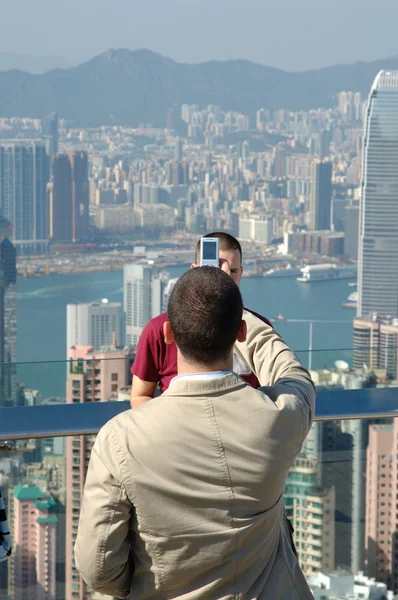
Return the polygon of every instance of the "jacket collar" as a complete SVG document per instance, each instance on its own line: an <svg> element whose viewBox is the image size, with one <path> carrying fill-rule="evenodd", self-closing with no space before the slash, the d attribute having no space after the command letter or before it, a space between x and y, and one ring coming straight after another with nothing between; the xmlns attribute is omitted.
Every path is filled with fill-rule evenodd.
<svg viewBox="0 0 398 600"><path fill-rule="evenodd" d="M247 386L246 382L242 380L239 376L234 373L230 373L217 378L192 380L183 379L175 381L172 386L163 392L162 397L169 396L199 396L223 393L224 392L241 387Z"/></svg>

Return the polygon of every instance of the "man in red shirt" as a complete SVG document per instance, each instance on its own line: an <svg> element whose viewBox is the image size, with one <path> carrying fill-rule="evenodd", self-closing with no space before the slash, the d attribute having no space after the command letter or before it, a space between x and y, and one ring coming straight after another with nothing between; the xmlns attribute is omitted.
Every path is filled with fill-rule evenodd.
<svg viewBox="0 0 398 600"><path fill-rule="evenodd" d="M170 382L177 374L177 350L175 344L166 344L163 331L164 325L167 320L167 313L164 313L150 320L144 329L140 337L136 353L136 357L132 367L133 381L131 393L131 404L133 408L146 402L153 398L158 383L162 394L169 386ZM238 286L243 272L242 261L242 250L239 241L228 233L222 232L208 234L204 237L217 237L220 241L220 254L221 268L228 273ZM235 353L234 360L234 371L256 389L260 384L257 378L245 361L240 358ZM200 253L200 240L196 248L195 261L192 265L192 268L199 265ZM249 311L268 326L273 327L267 319L251 311Z"/></svg>

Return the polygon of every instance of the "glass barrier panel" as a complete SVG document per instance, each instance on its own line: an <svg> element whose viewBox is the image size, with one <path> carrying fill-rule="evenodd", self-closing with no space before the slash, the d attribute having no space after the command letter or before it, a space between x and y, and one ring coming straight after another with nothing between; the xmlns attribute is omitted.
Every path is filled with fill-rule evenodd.
<svg viewBox="0 0 398 600"><path fill-rule="evenodd" d="M0 365L0 406L15 406L104 401L129 400L132 380L131 370L134 360L134 353L125 349L117 349L109 348L93 354L87 346L77 347L69 361L42 361ZM359 389L365 387L388 387L397 385L398 375L398 353L396 345L383 348L375 347L313 349L302 349L296 350L297 357L311 372L314 383L318 389Z"/></svg>
<svg viewBox="0 0 398 600"><path fill-rule="evenodd" d="M396 476L394 468L395 447L398 439L398 419L383 422L349 421L330 421L315 424L287 478L284 503L287 515L294 528L293 538L300 564L317 598L321 598L322 574L332 573L332 585L340 590L339 597L353 597L354 577L361 571L385 585L387 590L396 587L395 555L398 549L395 532L395 512ZM0 456L0 486L5 502L13 538L13 553L10 562L0 565L0 597L18 600L27 586L32 587L54 600L68 600L110 598L93 594L82 581L74 566L73 547L77 531L84 480L95 435L16 441L14 454Z"/></svg>
<svg viewBox="0 0 398 600"><path fill-rule="evenodd" d="M87 347L78 347L76 353L69 361L35 362L20 363L0 366L4 375L0 380L1 387L0 406L28 406L82 402L90 402L124 400L129 400L132 376L131 369L134 357L122 350L93 353L87 352ZM10 378L6 377L12 373L12 383Z"/></svg>

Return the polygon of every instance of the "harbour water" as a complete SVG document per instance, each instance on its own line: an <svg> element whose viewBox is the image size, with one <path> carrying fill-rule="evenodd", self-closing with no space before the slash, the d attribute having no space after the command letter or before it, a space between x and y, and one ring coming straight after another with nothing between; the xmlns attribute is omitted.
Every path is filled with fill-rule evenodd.
<svg viewBox="0 0 398 600"><path fill-rule="evenodd" d="M66 305L70 302L88 302L107 298L111 301L123 302L123 273L119 271L68 275L51 275L47 277L19 279L17 288L18 330L18 362L24 362L18 368L18 379L28 388L40 390L44 398L51 396L65 396L66 363L53 361L66 361ZM309 320L313 319L312 366L318 368L326 365L331 366L336 359L341 358L350 362L352 341L352 320L355 313L341 307L351 290L346 280L318 282L311 285L299 283L295 278L261 278L242 278L241 288L246 306L269 318L281 314L287 319L275 323L276 328L300 357L304 364L308 365L309 353ZM175 277L186 269L178 267L167 270Z"/></svg>

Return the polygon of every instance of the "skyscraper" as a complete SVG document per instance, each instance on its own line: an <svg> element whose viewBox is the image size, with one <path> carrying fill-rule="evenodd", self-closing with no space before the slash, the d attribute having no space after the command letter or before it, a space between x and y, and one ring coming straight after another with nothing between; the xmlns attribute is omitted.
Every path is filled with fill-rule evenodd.
<svg viewBox="0 0 398 600"><path fill-rule="evenodd" d="M124 267L124 307L126 327L126 343L132 346L136 346L143 329L150 319L157 316L162 313L163 299L163 292L168 280L156 271L158 270L151 265L137 265L131 264Z"/></svg>
<svg viewBox="0 0 398 600"><path fill-rule="evenodd" d="M127 386L129 366L128 355L123 351L117 348L106 348L95 354L91 346L77 346L69 350L69 356L71 363L70 373L67 382L66 401L72 403L99 402L117 398L119 390ZM95 437L94 435L68 437L66 443L66 470L67 474L66 497L66 550L65 555L66 563L65 568L66 600L87 600L96 598L94 594L83 581L75 567L73 550L76 537L80 511L80 504L83 492L85 477Z"/></svg>
<svg viewBox="0 0 398 600"><path fill-rule="evenodd" d="M46 190L49 179L49 160L43 143L38 141L0 140L0 206L1 214L13 224L13 240L18 254L27 254L42 253L46 251L48 246L48 240L47 195Z"/></svg>
<svg viewBox="0 0 398 600"><path fill-rule="evenodd" d="M49 185L49 235L52 241L57 242L64 242L72 240L72 175L71 162L67 153L54 156L52 170L52 181Z"/></svg>
<svg viewBox="0 0 398 600"><path fill-rule="evenodd" d="M92 346L94 351L98 351L104 346L113 346L111 345L124 346L123 318L122 307L120 303L110 303L105 299L100 302L84 303L75 303L67 305L67 354L72 346L82 345L87 346Z"/></svg>
<svg viewBox="0 0 398 600"><path fill-rule="evenodd" d="M0 216L0 262L3 279L2 280L1 297L3 321L2 329L3 339L1 343L2 347L2 363L0 381L0 406L2 403L11 405L16 403L17 397L16 365L17 355L17 316L16 293L16 280L17 276L16 263L16 250L10 239L12 235L12 225L4 218Z"/></svg>
<svg viewBox="0 0 398 600"><path fill-rule="evenodd" d="M359 218L359 206L353 205L345 206L344 229L344 253L347 258L357 260L358 258L358 240Z"/></svg>
<svg viewBox="0 0 398 600"><path fill-rule="evenodd" d="M176 138L175 147L175 157L174 157L176 162L180 162L182 160L183 152L183 147L182 140L178 137Z"/></svg>
<svg viewBox="0 0 398 600"><path fill-rule="evenodd" d="M52 170L53 178L52 183L48 186L49 202L49 228L50 236L55 242L78 241L86 241L88 234L89 214L88 216L89 198L88 159L86 152L77 151L66 154L60 154L54 157Z"/></svg>
<svg viewBox="0 0 398 600"><path fill-rule="evenodd" d="M56 115L55 111L42 120L42 130L47 142L48 140L47 149L48 154L51 160L58 152L59 130L59 119L57 114Z"/></svg>
<svg viewBox="0 0 398 600"><path fill-rule="evenodd" d="M311 231L322 230L329 230L331 223L331 207L332 185L331 181L332 177L332 163L329 161L322 162L316 159L312 164L311 169L311 191L309 211L309 227Z"/></svg>
<svg viewBox="0 0 398 600"><path fill-rule="evenodd" d="M69 154L69 159L71 163L72 177L72 241L82 241L86 240L88 236L89 218L89 191L88 168L88 157L87 152L81 151L77 151Z"/></svg>
<svg viewBox="0 0 398 600"><path fill-rule="evenodd" d="M362 163L361 198L359 224L359 255L357 316L364 316L374 313L398 317L398 287L397 282L398 260L398 71L390 72L382 71L377 75L370 92L366 114Z"/></svg>

